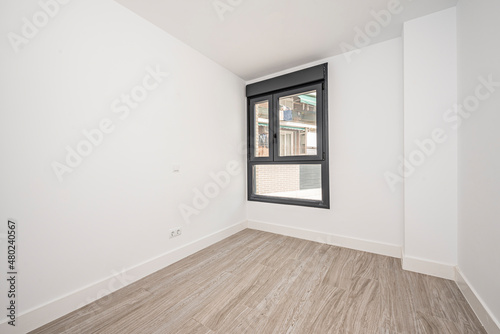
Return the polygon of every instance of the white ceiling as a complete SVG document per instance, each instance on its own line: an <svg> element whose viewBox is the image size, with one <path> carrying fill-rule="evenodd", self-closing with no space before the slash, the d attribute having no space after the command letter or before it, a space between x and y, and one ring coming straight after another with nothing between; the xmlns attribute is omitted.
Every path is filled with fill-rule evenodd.
<svg viewBox="0 0 500 334"><path fill-rule="evenodd" d="M397 0L115 0L231 71L245 80L250 80L310 62L342 53L340 45L343 42L354 46L355 28L364 29L375 19L370 12L388 9L388 4ZM444 9L455 6L458 0L399 0L403 11L399 14L393 15L389 25L382 28L380 33L370 39L371 44L401 36L403 22ZM215 5L226 4L228 10L218 14Z"/></svg>

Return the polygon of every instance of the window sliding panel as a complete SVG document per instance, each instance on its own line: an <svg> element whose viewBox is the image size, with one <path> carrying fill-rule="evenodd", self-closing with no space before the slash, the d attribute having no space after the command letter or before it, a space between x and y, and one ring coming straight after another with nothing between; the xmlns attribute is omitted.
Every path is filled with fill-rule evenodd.
<svg viewBox="0 0 500 334"><path fill-rule="evenodd" d="M253 99L249 103L250 113L249 121L250 127L250 135L249 137L250 149L252 160L268 161L272 159L272 154L273 150L272 143L272 131L273 121L271 109L272 99L271 95L259 98Z"/></svg>
<svg viewBox="0 0 500 334"><path fill-rule="evenodd" d="M316 90L306 92L283 97L279 99L279 103L280 107L279 116L280 144L280 156L317 155L317 135Z"/></svg>
<svg viewBox="0 0 500 334"><path fill-rule="evenodd" d="M269 137L270 133L269 128L269 101L265 101L255 104L254 114L255 116L255 135L255 157L269 157Z"/></svg>
<svg viewBox="0 0 500 334"><path fill-rule="evenodd" d="M320 160L322 157L321 119L322 105L322 85L319 84L299 89L290 90L274 95L275 100L279 109L277 113L277 134L276 154L275 161L279 161L290 160L290 158L301 160Z"/></svg>

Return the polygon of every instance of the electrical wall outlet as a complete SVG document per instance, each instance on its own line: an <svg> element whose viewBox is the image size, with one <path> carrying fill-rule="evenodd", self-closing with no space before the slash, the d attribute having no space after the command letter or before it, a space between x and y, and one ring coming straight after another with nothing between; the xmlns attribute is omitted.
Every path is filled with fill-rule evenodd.
<svg viewBox="0 0 500 334"><path fill-rule="evenodd" d="M182 233L182 228L180 227L176 228L170 230L170 235L169 233L170 238L172 238L180 236Z"/></svg>

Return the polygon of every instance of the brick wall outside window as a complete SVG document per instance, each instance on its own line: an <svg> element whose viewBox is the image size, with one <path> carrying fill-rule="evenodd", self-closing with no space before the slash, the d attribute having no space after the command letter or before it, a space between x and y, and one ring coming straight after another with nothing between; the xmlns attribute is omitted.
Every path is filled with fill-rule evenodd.
<svg viewBox="0 0 500 334"><path fill-rule="evenodd" d="M300 190L300 165L255 165L256 194L261 195L280 192L295 191Z"/></svg>

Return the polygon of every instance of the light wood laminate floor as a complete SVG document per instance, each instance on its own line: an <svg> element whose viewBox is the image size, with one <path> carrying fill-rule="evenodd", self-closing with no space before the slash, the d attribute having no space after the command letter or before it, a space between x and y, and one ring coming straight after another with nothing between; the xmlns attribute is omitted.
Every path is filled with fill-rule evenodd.
<svg viewBox="0 0 500 334"><path fill-rule="evenodd" d="M374 334L419 333L486 333L454 282L401 270L401 260L248 229L247 229L122 289L38 329L31 333L169 333L209 334L218 333L346 333Z"/></svg>

